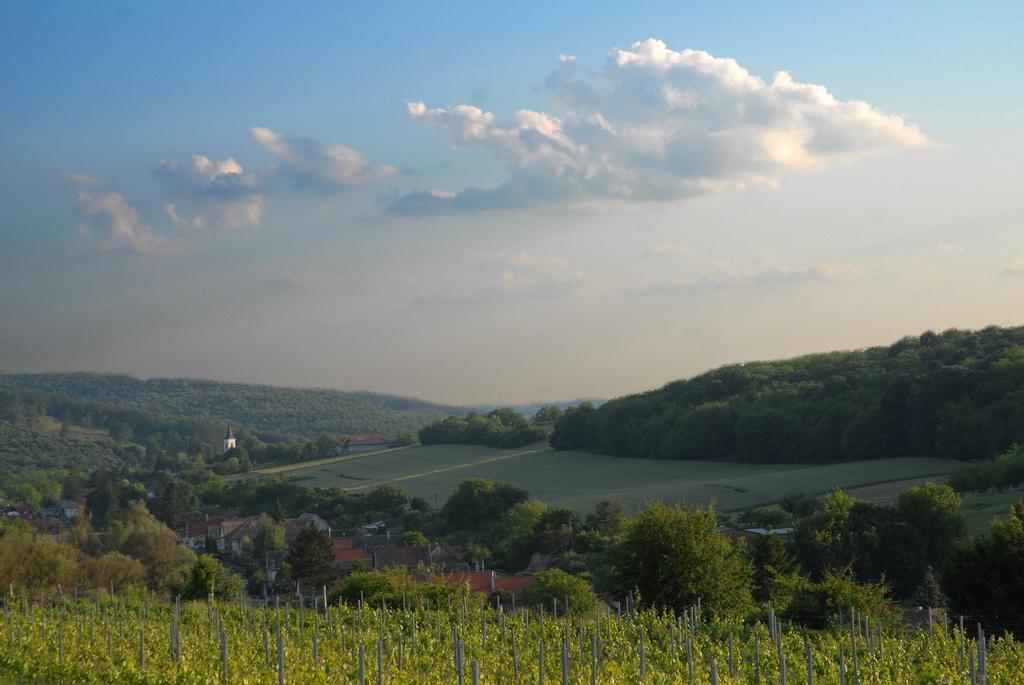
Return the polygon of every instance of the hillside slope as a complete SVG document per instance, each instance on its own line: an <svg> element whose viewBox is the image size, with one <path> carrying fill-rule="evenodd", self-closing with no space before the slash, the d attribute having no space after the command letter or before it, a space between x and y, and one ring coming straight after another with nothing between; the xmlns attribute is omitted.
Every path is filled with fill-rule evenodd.
<svg viewBox="0 0 1024 685"><path fill-rule="evenodd" d="M687 380L676 381L656 390L611 400L599 408L584 407L569 411L556 426L551 445L561 449L583 449L621 456L740 461L758 463L820 463L916 455L960 459L986 458L1024 440L1024 327L1008 328L990 327L977 332L954 330L904 338L891 345L861 350L808 355L792 359L725 366Z"/></svg>
<svg viewBox="0 0 1024 685"><path fill-rule="evenodd" d="M391 436L403 431L414 432L428 423L451 414L466 414L465 408L431 403L416 399L365 392L347 392L325 389L298 389L191 379L157 379L143 380L120 374L70 373L44 373L40 374L0 374L0 380L20 388L65 395L107 405L167 415L214 419L259 433L314 436L320 433L343 434L365 432L381 433Z"/></svg>

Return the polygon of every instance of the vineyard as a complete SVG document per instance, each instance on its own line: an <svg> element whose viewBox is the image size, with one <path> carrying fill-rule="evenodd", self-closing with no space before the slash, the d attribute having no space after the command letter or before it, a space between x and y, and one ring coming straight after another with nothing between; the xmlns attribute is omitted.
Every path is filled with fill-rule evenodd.
<svg viewBox="0 0 1024 685"><path fill-rule="evenodd" d="M119 599L88 602L62 598L28 600L25 596L7 600L0 635L0 683L242 683L246 684L321 683L460 683L585 684L589 683L772 684L1019 684L1024 673L1024 647L1011 637L985 636L983 631L940 619L921 631L852 614L836 621L829 630L807 631L778 621L769 609L764 622L740 624L705 620L696 606L680 617L648 610L607 609L583 616L558 611L559 607L522 609L455 596L416 606L323 605L319 600L315 609L281 605L255 608L241 603L167 603Z"/></svg>

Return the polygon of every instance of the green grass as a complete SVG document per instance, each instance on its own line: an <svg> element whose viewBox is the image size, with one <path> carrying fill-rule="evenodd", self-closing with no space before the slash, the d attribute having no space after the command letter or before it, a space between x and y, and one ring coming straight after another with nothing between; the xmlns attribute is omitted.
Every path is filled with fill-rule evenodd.
<svg viewBox="0 0 1024 685"><path fill-rule="evenodd" d="M953 464L946 460L914 457L825 465L757 465L721 462L679 461L619 458L596 454L552 451L543 444L513 450L461 445L421 446L328 464L304 466L287 472L307 486L337 486L353 492L364 492L389 482L436 505L442 504L462 480L478 477L513 483L529 491L531 498L585 512L604 499L619 499L633 508L650 499L692 505L714 502L720 511L733 511L773 502L793 491L816 495L837 487L849 488L904 481L944 480Z"/></svg>
<svg viewBox="0 0 1024 685"><path fill-rule="evenodd" d="M408 448L404 447L396 447L382 450L330 457L302 462L262 467L253 472L264 475L279 475L294 471L303 470L344 462L359 460L390 452Z"/></svg>
<svg viewBox="0 0 1024 685"><path fill-rule="evenodd" d="M988 528L993 517L1005 518L1012 504L1014 504L1024 498L1024 491L1015 491L977 494L971 493L962 496L962 508L965 514L968 529L971 534L977 534L985 532Z"/></svg>

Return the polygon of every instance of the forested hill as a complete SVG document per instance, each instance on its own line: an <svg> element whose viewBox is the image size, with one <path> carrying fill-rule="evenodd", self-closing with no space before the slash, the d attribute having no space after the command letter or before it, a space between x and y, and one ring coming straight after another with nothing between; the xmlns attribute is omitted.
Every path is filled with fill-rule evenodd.
<svg viewBox="0 0 1024 685"><path fill-rule="evenodd" d="M988 328L976 332L956 330L903 338L891 346L803 356L787 360L725 366L687 380L676 381L657 390L612 400L596 409L585 406L567 412L557 424L551 443L560 449L587 449L616 455L676 459L716 459L755 462L824 462L915 455L965 459L987 458L1024 439L1024 328Z"/></svg>
<svg viewBox="0 0 1024 685"><path fill-rule="evenodd" d="M172 416L208 418L268 436L272 434L314 436L321 433L342 434L369 432L394 436L400 432L415 432L424 425L452 414L465 415L466 408L431 403L415 399L365 392L347 392L325 389L300 389L189 379L159 379L143 380L120 374L70 373L44 373L40 374L0 374L0 380L20 388L65 395L110 406Z"/></svg>

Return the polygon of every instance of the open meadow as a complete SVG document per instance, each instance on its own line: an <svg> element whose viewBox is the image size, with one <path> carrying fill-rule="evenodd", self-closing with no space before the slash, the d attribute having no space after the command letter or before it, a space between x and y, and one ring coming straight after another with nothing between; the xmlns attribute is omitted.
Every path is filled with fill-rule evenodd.
<svg viewBox="0 0 1024 685"><path fill-rule="evenodd" d="M551 504L588 512L600 500L617 498L633 508L649 499L691 505L714 503L720 511L732 511L774 502L793 491L818 495L836 487L861 488L885 484L884 492L930 480L943 481L954 464L948 460L912 457L822 465L783 464L761 465L726 462L631 459L588 453L553 450L542 444L513 450L464 445L422 446L366 455L356 455L337 461L293 468L281 474L310 487L340 487L353 492L368 491L388 482L440 506L462 480L477 477L512 483L527 490L532 498ZM863 497L870 500L870 489Z"/></svg>

